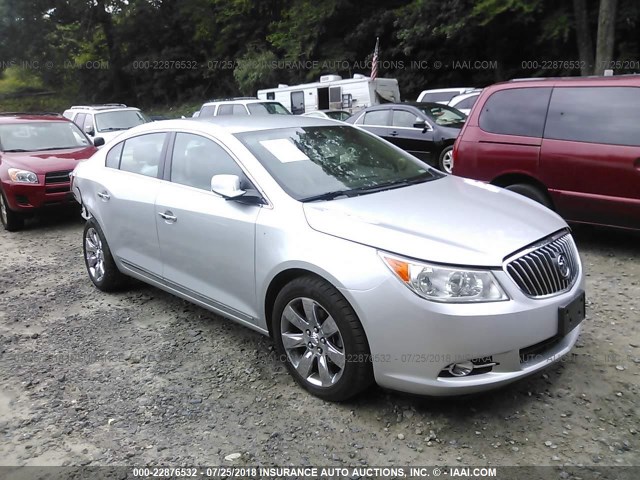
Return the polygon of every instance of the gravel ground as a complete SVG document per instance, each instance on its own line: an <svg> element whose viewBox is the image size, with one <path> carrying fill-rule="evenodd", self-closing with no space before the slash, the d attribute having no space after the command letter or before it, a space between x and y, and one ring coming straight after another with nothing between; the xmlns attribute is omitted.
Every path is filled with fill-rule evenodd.
<svg viewBox="0 0 640 480"><path fill-rule="evenodd" d="M140 284L121 294L104 294L95 289L86 276L81 254L82 223L74 217L30 222L26 231L0 234L0 465L380 465L607 465L639 466L640 278L640 235L582 227L574 232L587 272L588 315L577 347L570 358L518 383L488 394L444 400L408 396L375 387L351 403L328 404L300 390L275 357L271 340L156 289ZM231 454L241 454L236 460L224 459Z"/></svg>

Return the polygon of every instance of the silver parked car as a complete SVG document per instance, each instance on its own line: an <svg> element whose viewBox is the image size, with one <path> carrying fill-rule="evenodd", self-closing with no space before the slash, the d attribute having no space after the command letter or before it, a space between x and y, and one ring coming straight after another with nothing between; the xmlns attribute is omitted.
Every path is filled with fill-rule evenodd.
<svg viewBox="0 0 640 480"><path fill-rule="evenodd" d="M447 395L475 392L503 385L542 369L569 352L577 340L584 313L584 279L580 259L566 223L553 212L527 198L493 186L439 173L391 144L359 128L322 119L288 116L171 120L134 127L77 167L73 174L73 190L88 219L84 232L84 255L90 279L102 291L122 288L127 275L137 278L274 338L277 350L298 384L323 399L339 401L361 392L373 382L392 389L428 395Z"/></svg>

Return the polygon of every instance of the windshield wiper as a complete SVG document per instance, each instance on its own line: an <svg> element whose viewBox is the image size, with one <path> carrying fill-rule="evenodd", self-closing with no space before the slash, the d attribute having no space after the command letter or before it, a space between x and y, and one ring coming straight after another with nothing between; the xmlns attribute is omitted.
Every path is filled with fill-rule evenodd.
<svg viewBox="0 0 640 480"><path fill-rule="evenodd" d="M79 148L85 146L89 146L87 145L83 145L79 146L67 146L51 147L32 150L38 152L42 151L57 150L62 150L75 148Z"/></svg>
<svg viewBox="0 0 640 480"><path fill-rule="evenodd" d="M331 200L341 196L345 196L348 197L350 192L353 192L353 190L339 190L335 191L332 191L321 194L316 195L307 197L300 199L301 202L308 202L320 200Z"/></svg>
<svg viewBox="0 0 640 480"><path fill-rule="evenodd" d="M376 185L360 187L348 190L342 190L332 191L304 198L299 201L306 202L321 200L331 200L342 196L347 197L351 197L393 189L425 182L437 178L429 172L425 172L414 177L394 181Z"/></svg>
<svg viewBox="0 0 640 480"><path fill-rule="evenodd" d="M116 131L127 130L131 127L109 127L101 130L99 130L103 132L108 131Z"/></svg>
<svg viewBox="0 0 640 480"><path fill-rule="evenodd" d="M23 152L27 152L30 150L22 149L7 149L9 150L4 150L5 153L16 153Z"/></svg>

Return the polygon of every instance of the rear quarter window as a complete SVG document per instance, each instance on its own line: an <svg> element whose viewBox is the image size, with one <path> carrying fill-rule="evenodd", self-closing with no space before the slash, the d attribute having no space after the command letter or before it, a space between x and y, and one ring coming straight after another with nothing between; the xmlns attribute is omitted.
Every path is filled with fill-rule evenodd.
<svg viewBox="0 0 640 480"><path fill-rule="evenodd" d="M640 88L634 87L556 87L552 93L547 121L544 133L544 138L582 142L634 146L640 146Z"/></svg>
<svg viewBox="0 0 640 480"><path fill-rule="evenodd" d="M546 115L552 88L540 87L538 88L521 88L502 90L493 93L487 100L482 107L479 120L480 129L491 133L542 138Z"/></svg>

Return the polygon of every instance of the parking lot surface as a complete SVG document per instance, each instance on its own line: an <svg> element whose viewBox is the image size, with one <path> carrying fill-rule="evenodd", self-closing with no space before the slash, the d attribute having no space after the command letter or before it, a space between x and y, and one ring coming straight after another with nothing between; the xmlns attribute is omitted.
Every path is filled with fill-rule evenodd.
<svg viewBox="0 0 640 480"><path fill-rule="evenodd" d="M82 259L82 222L74 216L31 221L23 232L0 232L0 465L431 465L640 465L639 443L640 407L640 234L578 226L574 233L587 274L587 316L580 339L571 356L526 380L484 395L451 399L420 398L374 388L353 401L341 404L325 403L300 389L276 358L271 340L157 289L139 283L121 294L102 294L89 282Z"/></svg>

